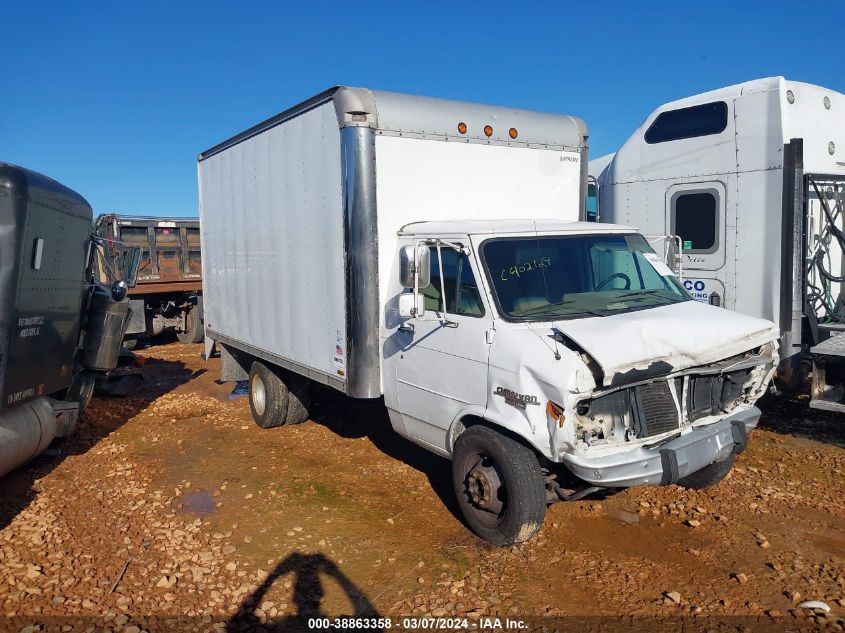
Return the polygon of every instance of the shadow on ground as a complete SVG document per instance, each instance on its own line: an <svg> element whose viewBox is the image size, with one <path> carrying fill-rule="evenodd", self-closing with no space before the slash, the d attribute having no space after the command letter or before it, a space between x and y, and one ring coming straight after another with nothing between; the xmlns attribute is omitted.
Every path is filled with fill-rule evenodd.
<svg viewBox="0 0 845 633"><path fill-rule="evenodd" d="M279 563L257 590L245 599L238 611L227 623L227 631L253 631L257 630L280 631L294 631L323 630L329 627L313 622L316 618L328 618L329 622L346 618L356 618L358 625L368 619L377 619L381 617L365 593L342 572L334 562L321 554L304 554L295 552ZM293 600L296 610L295 614L278 619L256 614L266 595L276 581L289 574L293 574ZM321 577L330 577L338 583L352 604L354 613L330 616L321 610L321 604L326 591ZM375 622L371 628L355 626L355 630L379 631Z"/></svg>
<svg viewBox="0 0 845 633"><path fill-rule="evenodd" d="M55 439L47 451L28 464L19 468L0 479L0 529L4 528L25 508L35 499L38 493L38 481L47 475L67 457L84 453L97 444L101 439L117 429L148 406L156 398L203 373L204 369L195 372L189 369L180 361L170 361L151 358L146 360L141 370L145 379L135 394L122 398L95 397L78 422L76 431L71 437Z"/></svg>
<svg viewBox="0 0 845 633"><path fill-rule="evenodd" d="M448 460L417 446L399 435L392 428L383 400L364 400L348 398L332 389L315 385L313 395L312 420L324 426L334 433L345 438L367 438L383 453L408 465L426 476L430 485L443 504L456 518L465 523L453 491L451 476L451 465Z"/></svg>
<svg viewBox="0 0 845 633"><path fill-rule="evenodd" d="M781 434L785 434L838 446L845 448L845 425L842 414L834 412L810 409L808 396L790 397L783 393L775 395L769 393L758 401L757 405L763 413L758 428Z"/></svg>

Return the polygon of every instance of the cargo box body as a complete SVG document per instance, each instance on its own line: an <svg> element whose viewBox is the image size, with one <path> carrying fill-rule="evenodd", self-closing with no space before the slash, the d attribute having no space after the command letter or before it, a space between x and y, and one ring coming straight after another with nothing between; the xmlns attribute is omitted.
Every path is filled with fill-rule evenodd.
<svg viewBox="0 0 845 633"><path fill-rule="evenodd" d="M352 88L333 88L201 154L198 163L206 333L213 339L358 397L377 397L383 394L380 353L389 304L398 291L397 236L402 227L412 222L532 217L578 220L583 203L586 162L585 129L581 120L571 117Z"/></svg>
<svg viewBox="0 0 845 633"><path fill-rule="evenodd" d="M71 381L79 336L92 217L92 209L81 196L47 177L16 166L0 163L0 411L66 389Z"/></svg>

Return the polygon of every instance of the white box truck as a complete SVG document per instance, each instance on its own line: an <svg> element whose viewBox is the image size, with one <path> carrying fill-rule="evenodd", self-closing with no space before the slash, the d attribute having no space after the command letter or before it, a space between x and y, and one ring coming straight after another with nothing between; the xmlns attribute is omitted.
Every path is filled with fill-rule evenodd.
<svg viewBox="0 0 845 633"><path fill-rule="evenodd" d="M329 90L202 153L198 161L207 351L216 343L221 347L223 380L248 380L252 417L262 428L301 422L308 417L309 383L319 381L355 398L383 398L394 430L404 437L451 460L455 492L467 523L479 536L501 545L528 539L541 525L548 502L580 498L598 488L654 484L709 485L725 476L760 415L753 403L764 392L777 358L775 325L695 302L639 233L630 228L578 222L586 197L586 127L578 118L339 86Z"/></svg>
<svg viewBox="0 0 845 633"><path fill-rule="evenodd" d="M696 299L777 322L782 332L781 372L784 384L794 389L810 374L812 381L811 407L845 412L845 303L843 294L845 233L845 95L819 86L773 77L746 82L671 102L656 108L615 154L590 161L591 193L599 198L590 219L635 225L646 233L679 235L685 287Z"/></svg>

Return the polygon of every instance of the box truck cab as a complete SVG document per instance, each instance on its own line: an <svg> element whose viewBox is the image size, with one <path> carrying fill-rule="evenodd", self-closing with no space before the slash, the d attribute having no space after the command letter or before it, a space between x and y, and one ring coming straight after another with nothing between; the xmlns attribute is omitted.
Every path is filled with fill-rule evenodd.
<svg viewBox="0 0 845 633"><path fill-rule="evenodd" d="M780 357L790 360L781 367L785 381L795 385L808 375L806 363L812 363L813 407L845 412L845 334L845 310L843 306L843 220L845 208L845 95L823 87L771 76L680 99L657 107L614 154L591 160L589 170L597 185L598 219L604 222L633 224L648 234L680 236L685 287L696 299L776 322L782 331Z"/></svg>
<svg viewBox="0 0 845 633"><path fill-rule="evenodd" d="M352 88L333 88L199 155L199 176L207 345L220 344L223 380L249 380L250 407L258 425L267 428L306 420L312 381L327 384L353 397L383 398L394 430L408 439L451 460L455 493L468 524L477 534L499 545L525 540L540 528L548 502L582 497L600 487L679 483L699 487L719 480L726 474L760 415L753 402L763 393L777 357L774 324L696 303L635 229L578 222L586 202L586 126L572 117Z"/></svg>

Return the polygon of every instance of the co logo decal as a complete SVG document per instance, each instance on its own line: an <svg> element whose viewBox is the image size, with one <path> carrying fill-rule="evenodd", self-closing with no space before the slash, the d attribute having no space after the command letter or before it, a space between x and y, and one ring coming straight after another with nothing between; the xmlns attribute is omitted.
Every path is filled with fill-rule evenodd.
<svg viewBox="0 0 845 633"><path fill-rule="evenodd" d="M683 284L685 288L689 291L696 290L694 291L700 292L704 291L705 287L705 282L701 280L692 281L688 280L684 280Z"/></svg>

